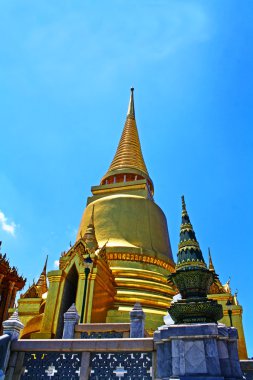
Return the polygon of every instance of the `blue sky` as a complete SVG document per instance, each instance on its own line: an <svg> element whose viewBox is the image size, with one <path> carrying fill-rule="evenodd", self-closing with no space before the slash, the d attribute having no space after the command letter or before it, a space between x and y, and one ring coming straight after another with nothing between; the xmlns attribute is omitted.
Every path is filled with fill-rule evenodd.
<svg viewBox="0 0 253 380"><path fill-rule="evenodd" d="M216 270L224 284L231 275L232 291L238 290L238 298L244 309L244 323L249 356L253 356L252 321L253 313L251 283L253 263L251 247L253 203L252 154L253 44L253 2L228 0L196 1L85 1L10 1L0 3L0 32L1 38L0 61L1 158L0 185L0 238L3 242L2 252L6 252L12 264L31 281L39 275L47 253L49 257L49 269L54 269L54 260L73 242L91 186L99 184L113 157L123 128L131 85L135 87L136 118L146 163L155 187L155 200L163 209L167 217L173 252L175 259L179 234L181 207L180 195L185 194L188 210L205 258L210 246Z"/></svg>

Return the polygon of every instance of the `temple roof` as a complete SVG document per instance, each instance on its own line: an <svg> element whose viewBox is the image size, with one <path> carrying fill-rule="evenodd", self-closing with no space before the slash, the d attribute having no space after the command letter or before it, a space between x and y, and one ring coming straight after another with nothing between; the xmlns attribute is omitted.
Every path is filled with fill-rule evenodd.
<svg viewBox="0 0 253 380"><path fill-rule="evenodd" d="M125 124L118 147L116 153L110 166L107 172L103 178L102 177L101 183L103 184L108 177L113 176L119 174L130 174L139 175L143 178L146 178L150 183L153 189L153 185L148 173L144 159L142 153L136 122L135 118L134 95L134 90L135 89L131 88L130 98L126 120Z"/></svg>
<svg viewBox="0 0 253 380"><path fill-rule="evenodd" d="M182 196L182 221L180 229L180 241L178 247L178 251L177 258L178 258L176 266L177 270L182 270L198 268L206 268L206 266L201 250L191 223L186 207L184 196Z"/></svg>
<svg viewBox="0 0 253 380"><path fill-rule="evenodd" d="M5 254L0 253L0 276L2 275L4 279L3 278L2 283L9 284L7 283L12 282L14 283L17 290L21 290L24 286L27 279L19 275L15 266L11 267L10 263ZM0 240L0 250L1 248L2 243Z"/></svg>

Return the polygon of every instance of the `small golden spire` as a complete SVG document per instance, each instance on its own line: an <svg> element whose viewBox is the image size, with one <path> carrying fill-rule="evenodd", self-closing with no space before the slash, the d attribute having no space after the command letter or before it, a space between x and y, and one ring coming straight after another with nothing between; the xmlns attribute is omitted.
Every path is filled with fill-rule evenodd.
<svg viewBox="0 0 253 380"><path fill-rule="evenodd" d="M215 270L212 260L210 248L208 248L209 262L209 270L214 272Z"/></svg>
<svg viewBox="0 0 253 380"><path fill-rule="evenodd" d="M47 255L45 263L43 269L39 278L36 284L37 291L42 295L42 294L46 293L48 289L47 284L47 279L46 275L47 273L47 269L48 255Z"/></svg>
<svg viewBox="0 0 253 380"><path fill-rule="evenodd" d="M46 275L47 269L48 256L47 254L46 259L42 273Z"/></svg>
<svg viewBox="0 0 253 380"><path fill-rule="evenodd" d="M90 226L94 226L94 203L92 206L92 210L90 220L88 227Z"/></svg>
<svg viewBox="0 0 253 380"><path fill-rule="evenodd" d="M87 247L90 251L92 253L94 253L98 247L98 243L96 238L94 222L94 205L93 205L89 224L88 225L85 233L83 238L85 242Z"/></svg>

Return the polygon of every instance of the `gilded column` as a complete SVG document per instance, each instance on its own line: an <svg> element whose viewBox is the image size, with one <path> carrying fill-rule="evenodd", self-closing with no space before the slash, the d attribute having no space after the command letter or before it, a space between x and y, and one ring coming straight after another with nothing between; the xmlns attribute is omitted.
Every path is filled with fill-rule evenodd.
<svg viewBox="0 0 253 380"><path fill-rule="evenodd" d="M64 285L65 273L61 270L57 270L48 272L49 287L44 317L42 322L42 326L41 333L45 335L45 338L51 337L55 335L56 331L59 314L60 303L57 301L61 300Z"/></svg>
<svg viewBox="0 0 253 380"><path fill-rule="evenodd" d="M90 274L89 272L88 280L88 284L86 297L85 312L85 321L86 323L90 323L91 321L91 317L93 300L94 286L96 275L96 273L94 273L93 274L94 268Z"/></svg>

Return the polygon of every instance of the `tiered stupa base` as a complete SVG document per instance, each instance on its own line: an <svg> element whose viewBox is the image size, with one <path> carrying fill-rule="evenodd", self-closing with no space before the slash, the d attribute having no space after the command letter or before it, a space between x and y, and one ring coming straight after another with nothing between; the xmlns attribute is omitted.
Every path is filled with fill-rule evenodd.
<svg viewBox="0 0 253 380"><path fill-rule="evenodd" d="M216 300L208 299L203 297L203 298L194 299L180 300L170 306L169 311L170 315L176 324L187 323L210 323L215 322L222 318L223 314L222 307Z"/></svg>
<svg viewBox="0 0 253 380"><path fill-rule="evenodd" d="M143 254L131 252L125 254L113 252L110 246L107 250L107 259L115 281L115 292L113 307L107 313L106 322L110 323L125 322L129 323L129 313L132 309L134 304L137 302L141 304L146 316L145 327L150 333L155 331L163 322L163 317L165 316L168 305L176 291L167 283L166 278L168 272L173 270L172 264L167 261Z"/></svg>

